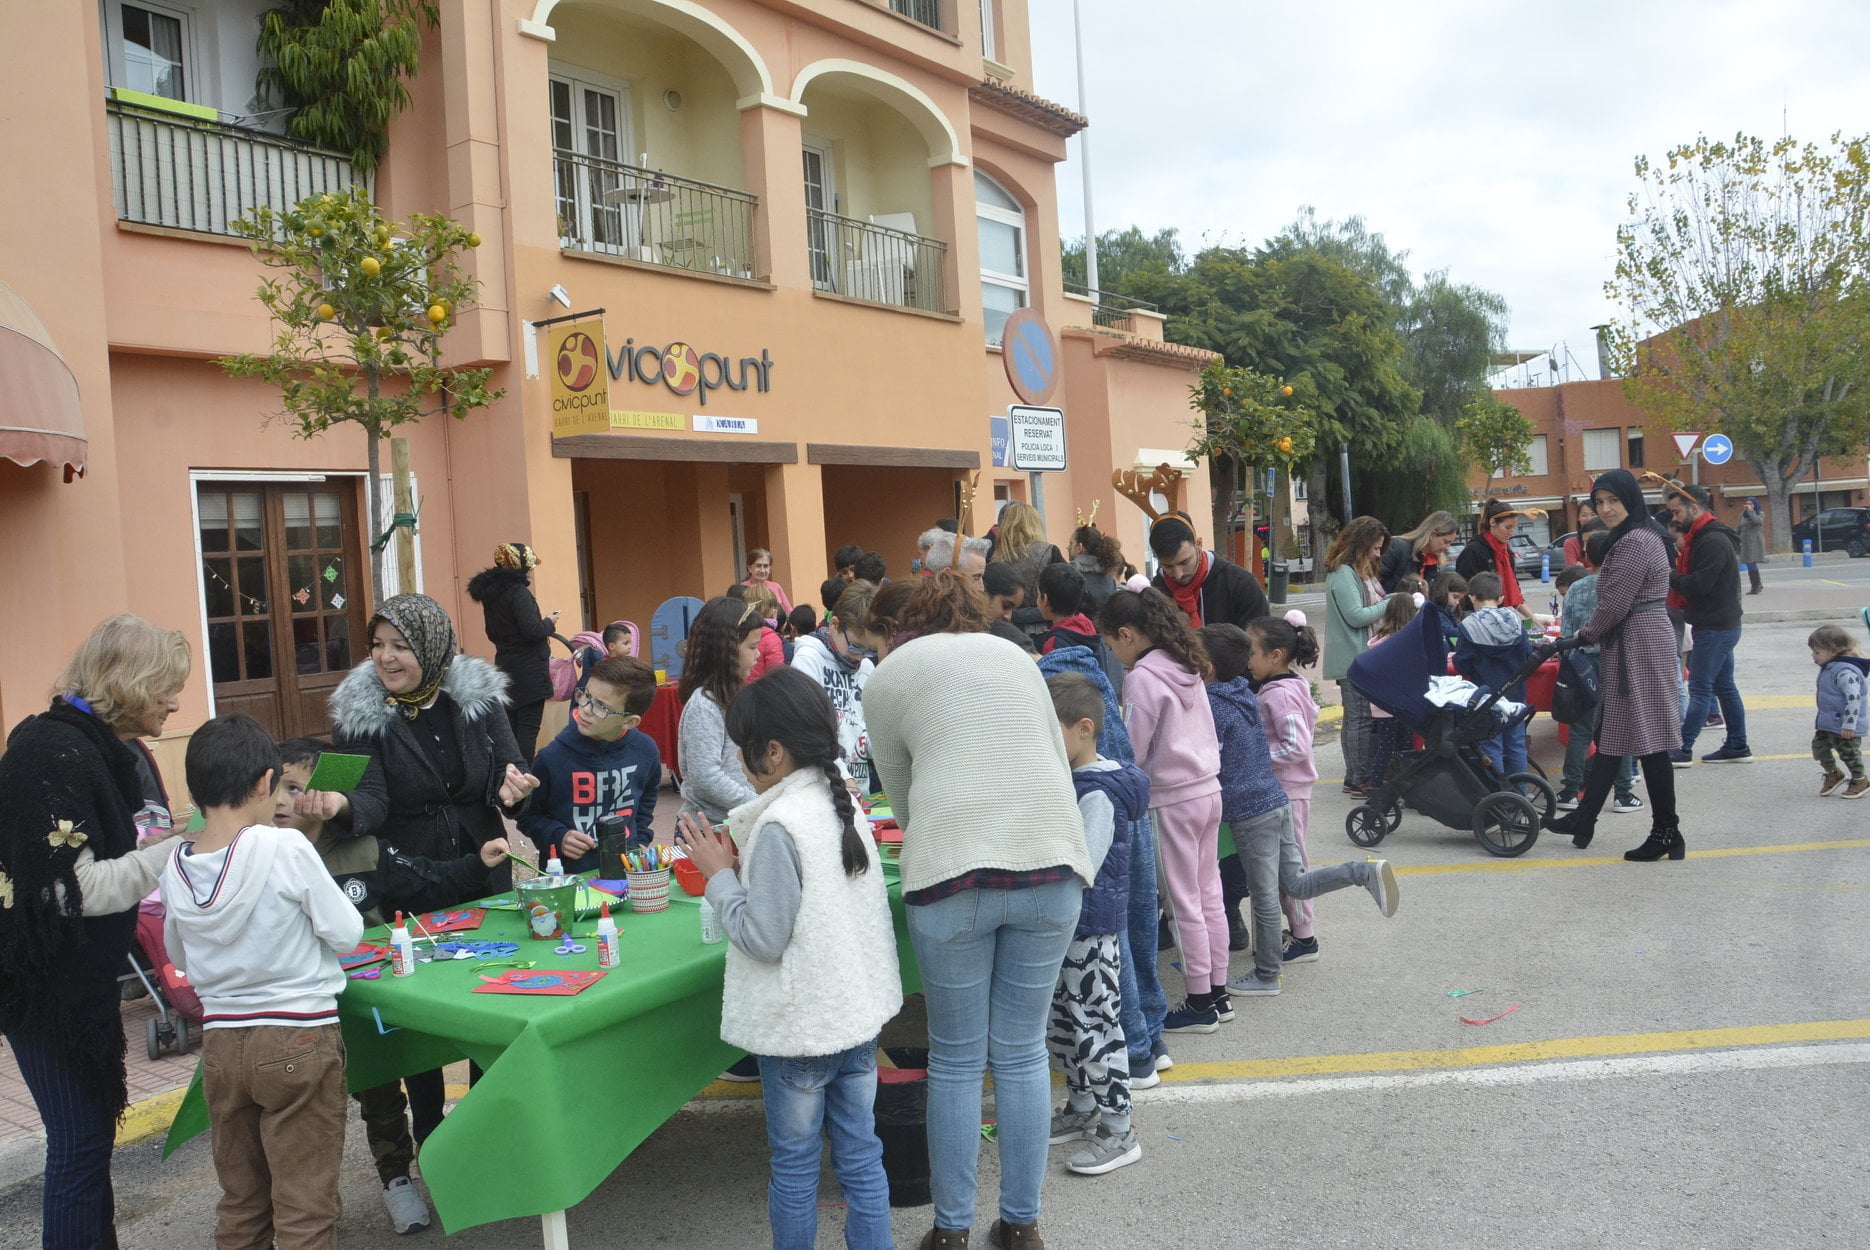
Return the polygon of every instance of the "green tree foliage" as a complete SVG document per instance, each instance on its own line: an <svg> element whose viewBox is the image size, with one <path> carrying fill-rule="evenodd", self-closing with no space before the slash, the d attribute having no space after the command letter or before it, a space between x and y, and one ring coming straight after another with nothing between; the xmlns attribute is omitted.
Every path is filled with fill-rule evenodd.
<svg viewBox="0 0 1870 1250"><path fill-rule="evenodd" d="M1219 540L1229 532L1232 517L1247 482L1248 470L1287 469L1311 455L1315 438L1313 414L1295 398L1295 386L1246 368L1229 368L1221 361L1213 361L1204 369L1198 382L1190 388L1190 404L1200 415L1195 424L1195 440L1188 455L1208 462L1213 505L1213 533Z"/></svg>
<svg viewBox="0 0 1870 1250"><path fill-rule="evenodd" d="M1789 492L1821 454L1862 449L1870 420L1870 136L1801 144L1788 137L1773 142L1740 133L1731 143L1701 138L1670 150L1661 161L1635 160L1638 188L1628 197L1629 223L1618 230L1615 274L1605 291L1624 311L1610 335L1630 402L1676 426L1724 432L1760 476L1768 498L1771 539L1775 550L1790 550Z"/></svg>
<svg viewBox="0 0 1870 1250"><path fill-rule="evenodd" d="M446 217L416 214L405 224L384 221L365 193L312 196L284 213L263 206L233 229L253 241L254 253L278 275L262 281L256 296L278 330L269 353L225 357L219 362L230 375L261 380L280 389L283 412L301 438L316 438L335 425L354 424L365 430L369 472L366 483L370 522L381 516L380 441L396 427L441 413L460 420L504 394L488 390L491 368L450 369L440 366L443 337L462 312L475 305L479 283L459 266L461 250L479 246L479 236ZM373 587L382 585L381 544L372 550Z"/></svg>
<svg viewBox="0 0 1870 1250"><path fill-rule="evenodd" d="M287 133L306 142L348 155L360 172L374 170L385 152L389 122L410 103L403 80L416 72L423 28L435 26L439 12L433 0L288 0L263 14L257 48L266 64L257 77L257 90L263 106L288 108Z"/></svg>
<svg viewBox="0 0 1870 1250"><path fill-rule="evenodd" d="M1529 451L1534 434L1532 422L1516 407L1489 395L1483 395L1469 402L1457 420L1456 426L1466 458L1483 469L1490 478L1493 474L1522 475L1531 472L1532 464Z"/></svg>
<svg viewBox="0 0 1870 1250"><path fill-rule="evenodd" d="M1133 226L1123 230L1101 232L1098 236L1099 281L1101 289L1108 292L1127 293L1127 285L1134 276L1147 272L1163 275L1179 274L1186 269L1187 261L1176 228L1167 228L1147 236L1138 228ZM1087 269L1084 240L1080 238L1063 246L1063 274L1065 282L1082 285L1086 282Z"/></svg>

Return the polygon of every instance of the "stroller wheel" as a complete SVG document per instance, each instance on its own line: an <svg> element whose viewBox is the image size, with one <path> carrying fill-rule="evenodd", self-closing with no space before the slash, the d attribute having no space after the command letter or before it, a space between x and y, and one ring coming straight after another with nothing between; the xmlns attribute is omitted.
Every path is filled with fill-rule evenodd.
<svg viewBox="0 0 1870 1250"><path fill-rule="evenodd" d="M149 1059L153 1061L161 1058L162 1048L158 1019L152 1017L146 1023L146 1051Z"/></svg>
<svg viewBox="0 0 1870 1250"><path fill-rule="evenodd" d="M179 1056L185 1056L190 1052L191 1041L186 1020L178 1013L174 1023L176 1052Z"/></svg>
<svg viewBox="0 0 1870 1250"><path fill-rule="evenodd" d="M1500 857L1515 857L1530 849L1537 840L1540 827L1539 814L1532 801L1516 791L1501 791L1484 796L1477 805L1473 817L1473 828L1476 837L1487 852Z"/></svg>
<svg viewBox="0 0 1870 1250"><path fill-rule="evenodd" d="M1346 819L1346 832L1351 841L1359 847L1369 848L1377 846L1396 826L1383 811L1367 804L1360 804L1349 812ZM1398 823L1400 819L1400 809L1393 809Z"/></svg>
<svg viewBox="0 0 1870 1250"><path fill-rule="evenodd" d="M1523 793L1533 804L1543 821L1551 819L1555 811L1556 797L1555 790L1542 774L1516 773L1506 777L1508 788Z"/></svg>

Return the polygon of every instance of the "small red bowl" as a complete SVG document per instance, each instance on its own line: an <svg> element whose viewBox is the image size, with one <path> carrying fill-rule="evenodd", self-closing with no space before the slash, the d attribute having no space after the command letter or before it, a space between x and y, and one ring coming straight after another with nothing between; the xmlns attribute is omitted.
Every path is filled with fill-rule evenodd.
<svg viewBox="0 0 1870 1250"><path fill-rule="evenodd" d="M674 861L672 866L676 879L686 894L693 896L701 896L705 893L706 879L692 861L685 859L679 859Z"/></svg>

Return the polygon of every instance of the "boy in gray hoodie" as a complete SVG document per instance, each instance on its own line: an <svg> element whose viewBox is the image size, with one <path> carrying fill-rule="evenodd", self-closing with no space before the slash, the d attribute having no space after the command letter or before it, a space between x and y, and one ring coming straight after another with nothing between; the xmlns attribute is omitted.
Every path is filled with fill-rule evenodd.
<svg viewBox="0 0 1870 1250"><path fill-rule="evenodd" d="M211 1122L214 1163L223 1191L217 1217L216 1244L335 1248L340 1205L338 1181L347 1106L345 1056L335 1003L346 982L337 958L358 946L363 920L301 832L270 825L282 758L271 736L251 716L233 715L214 718L194 733L185 758L188 788L205 817L205 828L175 849L162 875L166 946L203 1003L202 1084Z"/></svg>

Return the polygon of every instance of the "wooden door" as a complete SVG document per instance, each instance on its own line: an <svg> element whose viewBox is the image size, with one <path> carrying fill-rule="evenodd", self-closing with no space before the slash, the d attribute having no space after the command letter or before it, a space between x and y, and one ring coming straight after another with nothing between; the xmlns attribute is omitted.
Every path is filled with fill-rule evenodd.
<svg viewBox="0 0 1870 1250"><path fill-rule="evenodd" d="M246 712L280 738L329 734L325 700L353 665L366 657L364 580L367 569L357 531L358 512L355 488L331 483L215 483L198 486L208 660L218 713Z"/></svg>

